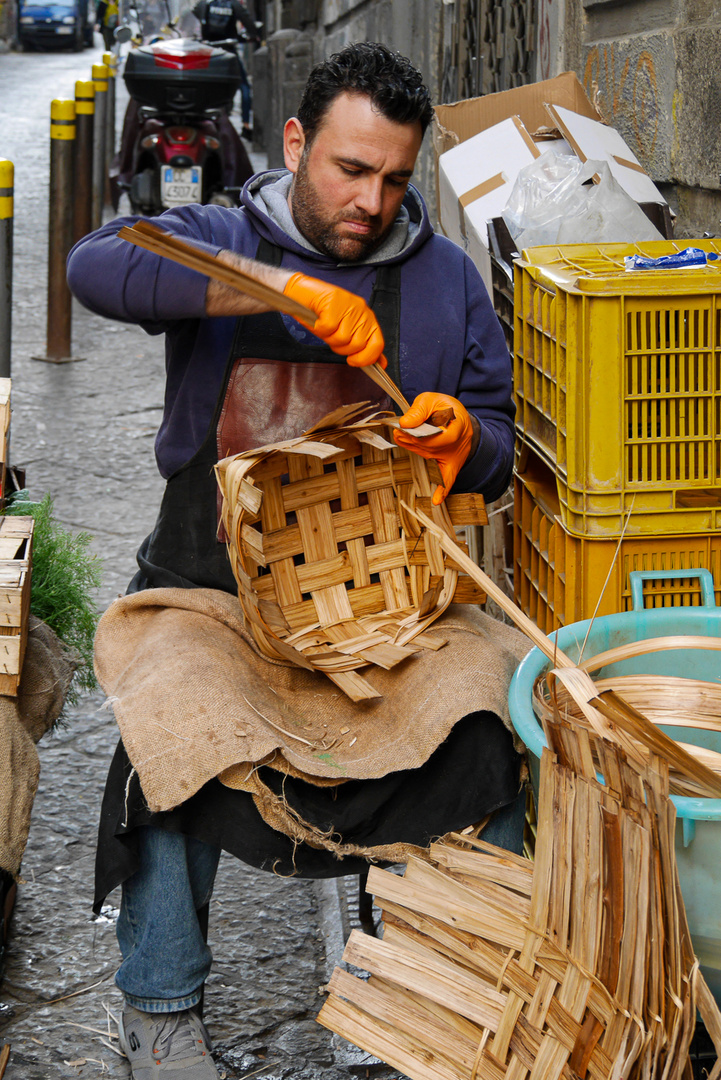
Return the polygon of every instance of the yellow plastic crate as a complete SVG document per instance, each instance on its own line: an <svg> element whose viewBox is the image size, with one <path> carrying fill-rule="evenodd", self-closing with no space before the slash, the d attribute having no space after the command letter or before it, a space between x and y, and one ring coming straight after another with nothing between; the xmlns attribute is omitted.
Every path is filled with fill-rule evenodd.
<svg viewBox="0 0 721 1080"><path fill-rule="evenodd" d="M577 537L620 536L630 510L627 535L710 532L721 527L721 260L695 270L624 272L623 257L634 252L657 257L691 245L721 253L721 240L697 240L626 245L616 244L534 248L524 252L515 270L514 372L519 438L536 449L556 471L562 522Z"/></svg>
<svg viewBox="0 0 721 1080"><path fill-rule="evenodd" d="M605 615L633 609L629 574L633 571L678 571L677 577L661 582L647 582L644 589L645 607L698 606L701 602L701 584L694 572L705 568L711 572L715 581L721 585L721 533L633 537L610 539L574 537L565 528L560 516L560 506L552 473L536 458L530 461L528 471L523 474L516 473L514 484L514 595L516 603L546 633L565 625L598 615ZM720 588L716 594L716 602L721 603Z"/></svg>

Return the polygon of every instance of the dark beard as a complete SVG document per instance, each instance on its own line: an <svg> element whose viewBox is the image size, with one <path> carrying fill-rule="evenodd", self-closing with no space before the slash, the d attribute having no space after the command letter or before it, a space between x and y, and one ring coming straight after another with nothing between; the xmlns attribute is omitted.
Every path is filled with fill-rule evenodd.
<svg viewBox="0 0 721 1080"><path fill-rule="evenodd" d="M339 222L330 220L323 214L322 202L308 175L306 155L304 151L292 184L291 193L292 215L298 229L308 241L321 252L339 262L354 262L365 258L380 246L388 235L393 223L383 231L356 237L340 237L334 229ZM356 213L352 219L373 226L376 219Z"/></svg>

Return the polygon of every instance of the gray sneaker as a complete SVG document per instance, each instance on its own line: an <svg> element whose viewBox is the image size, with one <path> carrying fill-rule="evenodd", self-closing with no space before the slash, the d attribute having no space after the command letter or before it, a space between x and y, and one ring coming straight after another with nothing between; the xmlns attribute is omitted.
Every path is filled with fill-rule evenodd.
<svg viewBox="0 0 721 1080"><path fill-rule="evenodd" d="M211 1044L203 1023L192 1010L165 1014L146 1013L126 1004L119 1025L119 1046L127 1056L131 1066L133 1080L219 1080L219 1074L210 1055Z"/></svg>

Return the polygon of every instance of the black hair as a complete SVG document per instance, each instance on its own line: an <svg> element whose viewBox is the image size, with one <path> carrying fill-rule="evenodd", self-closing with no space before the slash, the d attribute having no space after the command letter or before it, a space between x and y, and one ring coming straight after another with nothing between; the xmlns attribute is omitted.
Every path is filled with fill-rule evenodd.
<svg viewBox="0 0 721 1080"><path fill-rule="evenodd" d="M297 114L308 144L312 141L333 101L344 92L366 94L376 109L389 120L404 124L419 122L424 133L432 118L433 112L430 95L420 73L407 58L379 43L371 42L358 42L349 45L314 67L309 75Z"/></svg>

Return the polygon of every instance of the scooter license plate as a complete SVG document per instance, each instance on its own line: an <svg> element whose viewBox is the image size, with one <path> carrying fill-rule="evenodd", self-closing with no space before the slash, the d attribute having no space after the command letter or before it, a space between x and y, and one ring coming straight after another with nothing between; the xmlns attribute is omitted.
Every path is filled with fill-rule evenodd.
<svg viewBox="0 0 721 1080"><path fill-rule="evenodd" d="M168 208L189 203L201 203L202 175L202 167L180 168L167 166L162 168L161 179L161 202Z"/></svg>

